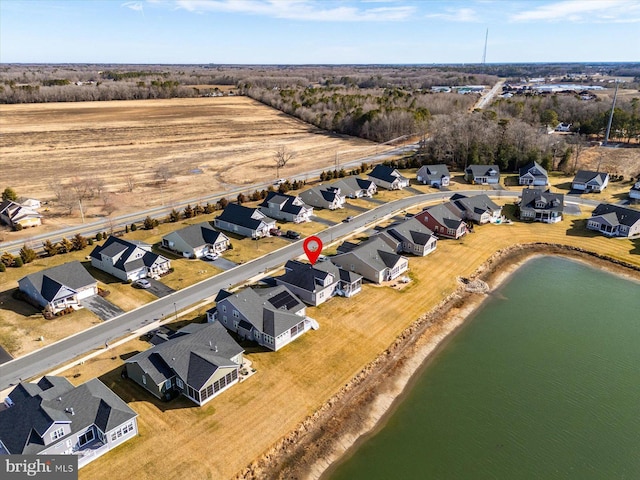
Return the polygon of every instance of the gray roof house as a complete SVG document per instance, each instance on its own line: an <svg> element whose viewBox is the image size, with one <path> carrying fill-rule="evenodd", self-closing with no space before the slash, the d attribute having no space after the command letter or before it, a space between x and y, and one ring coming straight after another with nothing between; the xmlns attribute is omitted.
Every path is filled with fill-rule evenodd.
<svg viewBox="0 0 640 480"><path fill-rule="evenodd" d="M224 230L246 237L255 238L259 238L269 236L269 231L276 227L276 221L268 217L258 209L254 209L233 203L229 203L225 208L221 215L214 219L214 227Z"/></svg>
<svg viewBox="0 0 640 480"><path fill-rule="evenodd" d="M216 298L216 306L207 312L207 318L209 322L219 322L227 329L237 333L240 337L253 341L271 350L276 351L290 343L311 328L318 328L316 321L306 316L306 306L292 293L284 285L268 288L246 288L234 293L221 289Z"/></svg>
<svg viewBox="0 0 640 480"><path fill-rule="evenodd" d="M19 225L23 228L41 225L41 221L42 215L32 208L9 200L5 200L0 203L0 223L4 223L9 226L15 228Z"/></svg>
<svg viewBox="0 0 640 480"><path fill-rule="evenodd" d="M636 199L636 200L640 199L640 181L637 181L631 188L629 192L629 197L632 199Z"/></svg>
<svg viewBox="0 0 640 480"><path fill-rule="evenodd" d="M529 163L523 167L519 169L519 185L542 186L548 185L548 173L539 163L534 161Z"/></svg>
<svg viewBox="0 0 640 480"><path fill-rule="evenodd" d="M11 391L4 403L10 408L0 411L0 455L26 455L31 454L54 455L64 454L78 456L78 464L80 468L137 435L137 415L129 406L98 379L92 379L81 385L74 387L65 377L45 376L36 383L21 383Z"/></svg>
<svg viewBox="0 0 640 480"><path fill-rule="evenodd" d="M289 260L285 265L285 274L274 278L277 284L285 286L300 299L309 305L316 306L324 302L336 294L350 297L361 291L361 276L344 271L330 261L319 262L313 265L295 260Z"/></svg>
<svg viewBox="0 0 640 480"><path fill-rule="evenodd" d="M600 192L604 190L608 184L609 180L609 174L605 172L596 172L584 170L579 170L576 174L572 182L571 189L586 192Z"/></svg>
<svg viewBox="0 0 640 480"><path fill-rule="evenodd" d="M344 242L338 249L338 254L332 257L332 262L344 270L357 273L369 281L376 283L393 280L408 270L408 259L397 253L399 242L390 236L382 235L376 235L359 244Z"/></svg>
<svg viewBox="0 0 640 480"><path fill-rule="evenodd" d="M214 229L208 222L203 222L197 224L188 226L179 230L169 233L162 238L161 245L165 248L175 252L187 258L200 258L207 253L220 253L226 250L230 244L229 238L223 233Z"/></svg>
<svg viewBox="0 0 640 480"><path fill-rule="evenodd" d="M467 196L460 194L454 194L445 205L453 211L458 216L467 221L473 221L479 224L492 223L500 223L502 214L502 207L493 202L486 194Z"/></svg>
<svg viewBox="0 0 640 480"><path fill-rule="evenodd" d="M640 211L628 208L618 205L601 203L592 211L592 217L587 220L587 228L598 231L608 236L623 237L630 237L640 234Z"/></svg>
<svg viewBox="0 0 640 480"><path fill-rule="evenodd" d="M170 268L170 260L151 251L151 246L142 242L132 242L111 235L102 246L96 246L90 255L92 266L125 281L143 278L160 276L168 272Z"/></svg>
<svg viewBox="0 0 640 480"><path fill-rule="evenodd" d="M424 165L417 171L416 176L417 181L423 184L438 188L443 187L447 187L450 183L450 173L446 165L442 164L438 164L436 165Z"/></svg>
<svg viewBox="0 0 640 480"><path fill-rule="evenodd" d="M442 237L455 239L459 238L467 233L467 227L466 223L459 215L454 212L456 208L449 208L446 203L427 208L413 217L416 218L439 237Z"/></svg>
<svg viewBox="0 0 640 480"><path fill-rule="evenodd" d="M500 173L498 165L471 165L466 168L464 177L466 181L472 184L479 184L483 185L488 184L499 184L500 178Z"/></svg>
<svg viewBox="0 0 640 480"><path fill-rule="evenodd" d="M390 190L398 190L409 186L409 179L401 175L397 169L383 165L376 165L372 171L368 174L368 178L378 186Z"/></svg>
<svg viewBox="0 0 640 480"><path fill-rule="evenodd" d="M388 235L398 242L398 247L397 252L409 253L418 256L425 256L435 250L437 245L437 239L431 230L416 218L412 217L401 222L391 225L384 230L380 235Z"/></svg>
<svg viewBox="0 0 640 480"><path fill-rule="evenodd" d="M243 362L243 349L233 339L220 323L208 323L206 324L189 324L165 341L158 343L160 337L156 337L155 346L126 360L125 366L128 377L157 397L169 399L175 394L182 394L200 406L206 403L219 394L238 382L240 368Z"/></svg>
<svg viewBox="0 0 640 480"><path fill-rule="evenodd" d="M18 280L19 289L35 302L52 313L56 313L69 307L76 309L81 308L80 301L98 293L97 280L92 277L79 261L73 261L61 265L30 274Z"/></svg>
<svg viewBox="0 0 640 480"><path fill-rule="evenodd" d="M320 208L332 210L342 208L345 201L345 197L339 188L335 188L330 185L320 185L304 191L300 193L300 197L305 204L312 206L316 208Z"/></svg>
<svg viewBox="0 0 640 480"><path fill-rule="evenodd" d="M372 197L377 191L377 187L375 183L370 180L361 178L357 176L350 176L338 180L332 183L331 186L339 189L342 194L347 197L352 198Z"/></svg>
<svg viewBox="0 0 640 480"><path fill-rule="evenodd" d="M268 217L279 220L296 223L300 223L310 221L310 218L313 213L313 207L308 206L297 196L293 196L270 191L267 196L259 206L260 211Z"/></svg>
<svg viewBox="0 0 640 480"><path fill-rule="evenodd" d="M549 189L533 188L523 188L520 204L520 220L538 221L545 223L555 223L561 221L564 208L564 194L552 193Z"/></svg>

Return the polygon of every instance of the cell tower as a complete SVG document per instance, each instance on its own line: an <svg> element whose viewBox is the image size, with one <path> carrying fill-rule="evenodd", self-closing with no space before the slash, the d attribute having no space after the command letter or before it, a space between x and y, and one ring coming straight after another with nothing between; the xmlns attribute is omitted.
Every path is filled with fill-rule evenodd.
<svg viewBox="0 0 640 480"><path fill-rule="evenodd" d="M486 64L487 43L488 39L488 33L489 29L487 27L486 32L485 38L484 49L482 59L482 63L483 65Z"/></svg>

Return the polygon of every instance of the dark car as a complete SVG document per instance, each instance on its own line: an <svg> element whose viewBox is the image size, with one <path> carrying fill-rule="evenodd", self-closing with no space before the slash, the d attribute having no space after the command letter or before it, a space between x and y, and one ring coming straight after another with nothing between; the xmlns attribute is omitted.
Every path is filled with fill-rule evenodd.
<svg viewBox="0 0 640 480"><path fill-rule="evenodd" d="M282 231L278 228L273 228L269 230L269 234L272 236L281 236L283 235Z"/></svg>
<svg viewBox="0 0 640 480"><path fill-rule="evenodd" d="M286 233L286 237L292 239L299 239L300 237L300 233L290 230L289 229Z"/></svg>
<svg viewBox="0 0 640 480"><path fill-rule="evenodd" d="M352 216L347 216L343 221L343 222L348 223L352 221L354 217Z"/></svg>

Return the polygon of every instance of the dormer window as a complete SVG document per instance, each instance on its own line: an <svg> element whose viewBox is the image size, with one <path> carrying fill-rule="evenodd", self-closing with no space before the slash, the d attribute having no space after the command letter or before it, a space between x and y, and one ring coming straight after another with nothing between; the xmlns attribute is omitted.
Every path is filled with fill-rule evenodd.
<svg viewBox="0 0 640 480"><path fill-rule="evenodd" d="M62 427L59 428L51 432L51 437L52 441L54 441L63 437L64 435L64 428Z"/></svg>

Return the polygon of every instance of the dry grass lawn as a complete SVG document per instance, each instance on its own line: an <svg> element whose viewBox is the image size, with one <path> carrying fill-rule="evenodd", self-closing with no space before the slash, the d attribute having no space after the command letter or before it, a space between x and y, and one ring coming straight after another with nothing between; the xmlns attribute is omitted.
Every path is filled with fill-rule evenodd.
<svg viewBox="0 0 640 480"><path fill-rule="evenodd" d="M511 225L489 225L476 227L476 232L458 241L442 240L433 254L424 258L410 258L411 283L401 290L366 285L360 295L351 299L335 298L317 308L309 308L308 314L319 321L321 330L309 332L278 353L248 350L247 357L253 361L257 374L218 397L201 409L182 399L169 403L158 402L131 382L120 379L121 358L146 347L138 342L125 345L119 350L68 372L81 374L78 381L98 375L139 413L140 436L81 470L80 478L97 480L177 478L194 479L210 478L214 479L229 478L265 451L277 440L289 432L390 344L402 330L455 289L457 276L469 276L495 251L516 244L541 241L577 246L640 266L640 246L637 241L607 238L584 230L586 216L569 217L563 222L553 225L515 223ZM161 461L168 451L174 461ZM514 209L508 205L505 212L509 215Z"/></svg>

